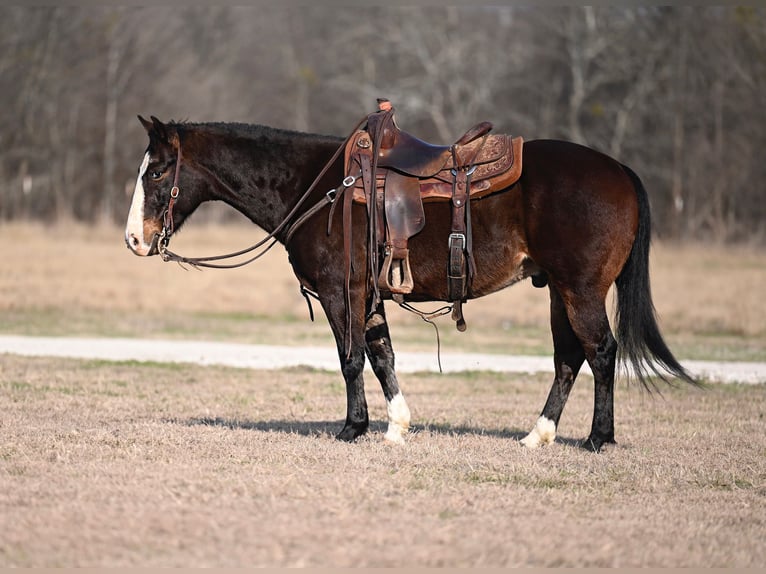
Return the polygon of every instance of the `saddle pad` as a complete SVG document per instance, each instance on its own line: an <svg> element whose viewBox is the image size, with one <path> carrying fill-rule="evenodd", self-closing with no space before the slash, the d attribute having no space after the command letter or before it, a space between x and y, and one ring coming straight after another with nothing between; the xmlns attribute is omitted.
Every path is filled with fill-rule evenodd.
<svg viewBox="0 0 766 574"><path fill-rule="evenodd" d="M509 187L521 177L522 163L523 138L500 134L489 136L481 151L476 163L476 169L472 176L471 182L470 199L477 199ZM450 165L433 177L418 179L423 202L440 201L449 201L452 196L452 177ZM367 204L361 177L355 184L353 190L353 199L355 203ZM471 157L481 140L459 148L460 160ZM346 150L346 173L357 168L349 165L352 160L350 151L356 144L356 138L353 138ZM384 185L386 173L390 168L378 168L376 185L381 189ZM358 135L367 134L363 130Z"/></svg>

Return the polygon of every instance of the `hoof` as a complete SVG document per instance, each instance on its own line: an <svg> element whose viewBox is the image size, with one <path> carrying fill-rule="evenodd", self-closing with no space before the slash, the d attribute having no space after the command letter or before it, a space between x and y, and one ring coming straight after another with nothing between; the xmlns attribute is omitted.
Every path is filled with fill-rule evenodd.
<svg viewBox="0 0 766 574"><path fill-rule="evenodd" d="M405 444L405 440L404 435L407 433L407 429L393 428L389 428L384 436L384 441L389 444L401 445Z"/></svg>
<svg viewBox="0 0 766 574"><path fill-rule="evenodd" d="M584 449L590 452L599 453L605 444L616 444L616 442L613 438L609 439L604 439L595 436L591 436L583 442L580 446Z"/></svg>
<svg viewBox="0 0 766 574"><path fill-rule="evenodd" d="M524 446L530 449L534 449L542 445L553 443L556 435L556 425L553 421L541 415L537 421L534 428L532 430L527 436L520 441Z"/></svg>
<svg viewBox="0 0 766 574"><path fill-rule="evenodd" d="M363 427L356 427L352 425L346 425L341 432L336 435L336 439L341 441L348 442L353 442L360 436L367 432L367 424Z"/></svg>

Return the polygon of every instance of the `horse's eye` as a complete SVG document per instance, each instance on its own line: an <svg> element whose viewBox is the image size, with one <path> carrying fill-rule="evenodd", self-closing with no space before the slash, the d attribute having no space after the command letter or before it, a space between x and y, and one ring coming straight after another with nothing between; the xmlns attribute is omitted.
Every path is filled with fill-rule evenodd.
<svg viewBox="0 0 766 574"><path fill-rule="evenodd" d="M158 180L162 177L163 173L163 171L155 170L156 171L151 171L149 174L150 178L154 180Z"/></svg>

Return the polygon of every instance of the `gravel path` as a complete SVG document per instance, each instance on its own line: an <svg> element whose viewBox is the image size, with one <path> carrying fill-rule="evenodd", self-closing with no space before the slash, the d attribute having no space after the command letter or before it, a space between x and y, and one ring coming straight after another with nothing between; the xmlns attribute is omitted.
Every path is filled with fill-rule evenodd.
<svg viewBox="0 0 766 574"><path fill-rule="evenodd" d="M241 368L264 369L276 369L294 366L306 366L334 371L340 367L334 348L258 345L197 341L178 341L114 338L73 338L0 335L0 352L28 356L49 356L120 361L147 361L192 363L204 365L222 365ZM441 358L443 372L455 372L477 370L520 373L553 372L552 359L546 356L518 356L443 352ZM766 362L737 362L683 361L684 366L694 375L704 379L728 383L766 384ZM438 371L439 367L436 353L397 352L396 357L398 372ZM582 371L591 374L586 364Z"/></svg>

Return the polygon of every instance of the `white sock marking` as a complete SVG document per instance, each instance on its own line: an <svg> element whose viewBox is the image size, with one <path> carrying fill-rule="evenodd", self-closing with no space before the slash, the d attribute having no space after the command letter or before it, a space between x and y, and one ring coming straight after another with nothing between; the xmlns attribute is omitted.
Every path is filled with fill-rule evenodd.
<svg viewBox="0 0 766 574"><path fill-rule="evenodd" d="M540 416L536 422L535 426L525 438L521 440L521 443L528 448L533 449L543 445L549 444L554 442L556 435L556 426L554 422L544 416Z"/></svg>
<svg viewBox="0 0 766 574"><path fill-rule="evenodd" d="M404 435L408 432L411 414L403 395L399 392L389 401L387 401L387 410L389 422L388 428L384 437L387 441L398 444L404 444Z"/></svg>

